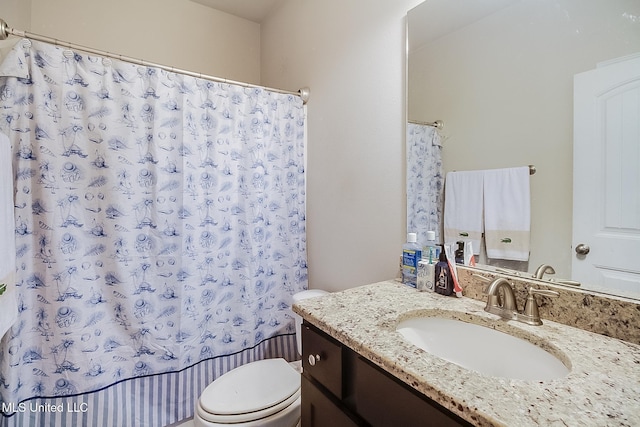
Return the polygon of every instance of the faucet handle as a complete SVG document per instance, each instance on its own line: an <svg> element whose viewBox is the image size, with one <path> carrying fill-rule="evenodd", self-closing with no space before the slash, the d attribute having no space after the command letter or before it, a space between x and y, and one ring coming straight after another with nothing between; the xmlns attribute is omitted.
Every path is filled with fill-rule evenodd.
<svg viewBox="0 0 640 427"><path fill-rule="evenodd" d="M528 290L530 296L537 294L545 296L554 297L558 297L559 293L556 291L544 289L539 289L531 287Z"/></svg>
<svg viewBox="0 0 640 427"><path fill-rule="evenodd" d="M529 287L528 291L528 295L523 312L523 316L527 319L527 323L535 325L541 325L542 323L539 314L538 305L535 296L537 294L545 296L554 297L558 297L559 293L552 290L540 289Z"/></svg>

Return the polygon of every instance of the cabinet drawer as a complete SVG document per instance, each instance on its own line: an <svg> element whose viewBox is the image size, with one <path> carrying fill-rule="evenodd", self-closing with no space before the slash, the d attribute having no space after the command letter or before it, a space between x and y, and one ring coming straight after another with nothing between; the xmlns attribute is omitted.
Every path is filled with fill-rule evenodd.
<svg viewBox="0 0 640 427"><path fill-rule="evenodd" d="M314 379L328 390L339 399L342 399L342 346L336 341L327 335L310 325L305 323L302 328L302 352L303 374Z"/></svg>

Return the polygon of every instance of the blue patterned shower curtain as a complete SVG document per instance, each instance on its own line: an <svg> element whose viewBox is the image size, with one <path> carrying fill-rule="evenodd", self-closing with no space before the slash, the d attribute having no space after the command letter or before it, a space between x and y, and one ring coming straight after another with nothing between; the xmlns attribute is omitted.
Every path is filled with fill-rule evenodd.
<svg viewBox="0 0 640 427"><path fill-rule="evenodd" d="M1 341L0 393L4 425L162 426L193 414L194 399L212 379L239 364L265 357L295 358L294 325L290 315L291 295L307 287L305 229L304 110L300 97L218 83L76 52L33 41L21 40L0 64L0 131L9 136L13 147L19 319Z"/></svg>
<svg viewBox="0 0 640 427"><path fill-rule="evenodd" d="M427 240L427 231L434 231L436 235L436 242L441 243L444 200L443 195L443 175L441 136L435 127L412 123L407 123L407 171L406 175L407 195L407 232L416 232L418 236L418 242L425 244Z"/></svg>

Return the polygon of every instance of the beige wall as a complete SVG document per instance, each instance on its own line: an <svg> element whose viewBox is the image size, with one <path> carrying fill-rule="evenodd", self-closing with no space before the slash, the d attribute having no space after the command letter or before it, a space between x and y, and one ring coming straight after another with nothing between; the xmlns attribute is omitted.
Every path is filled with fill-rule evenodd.
<svg viewBox="0 0 640 427"><path fill-rule="evenodd" d="M31 0L2 0L2 5L0 9L0 19L3 19L10 27L25 30L30 30Z"/></svg>
<svg viewBox="0 0 640 427"><path fill-rule="evenodd" d="M9 27L27 31L30 30L30 22L31 0L3 0L0 9L0 19L3 19ZM17 40L11 37L5 40L0 40L0 55L2 55L4 50L10 49Z"/></svg>
<svg viewBox="0 0 640 427"><path fill-rule="evenodd" d="M289 0L262 25L263 84L291 89L306 85L311 88L311 98L308 104L308 183L307 235L310 287L331 290L339 290L396 276L402 244L406 239L404 115L405 93L405 15L420 0L315 0Z"/></svg>
<svg viewBox="0 0 640 427"><path fill-rule="evenodd" d="M77 44L192 71L256 84L260 84L260 25L255 23L226 14L187 0L119 0L101 1L67 0L3 0L2 17L10 26L20 30L29 29L32 33L40 34ZM6 14L4 1L10 1Z"/></svg>
<svg viewBox="0 0 640 427"><path fill-rule="evenodd" d="M532 221L530 272L543 263L552 264L558 278L569 278L571 274L572 249L573 75L596 67L598 62L640 51L640 26L637 22L638 1L563 0L555 2L522 2L439 39L410 55L409 70L409 120L428 120L443 119L446 123L443 155L445 170L467 170L535 165L538 171L531 179ZM447 19L440 15L437 20Z"/></svg>

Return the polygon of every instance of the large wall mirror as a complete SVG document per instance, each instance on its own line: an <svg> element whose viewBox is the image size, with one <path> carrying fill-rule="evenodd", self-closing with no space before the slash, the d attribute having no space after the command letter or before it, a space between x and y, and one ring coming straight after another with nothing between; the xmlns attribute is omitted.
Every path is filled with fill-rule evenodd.
<svg viewBox="0 0 640 427"><path fill-rule="evenodd" d="M577 255L571 229L577 217L593 215L594 210L576 211L573 206L574 152L574 76L640 54L640 3L636 0L428 0L408 12L408 120L420 122L444 121L445 127L441 132L444 171L489 169L533 165L537 171L531 178L531 250L529 262L515 266L507 264L501 267L519 269L530 276L542 263L553 266L556 280L573 279L572 264ZM631 195L636 205L635 232L640 231L640 195ZM629 291L611 293L640 298L640 286L633 284ZM625 120L640 129L640 114L637 110ZM631 177L636 180L635 189L640 188L640 172ZM582 288L593 289L589 283L582 283ZM636 136L635 145L639 144L640 136ZM640 241L640 232L634 237Z"/></svg>

